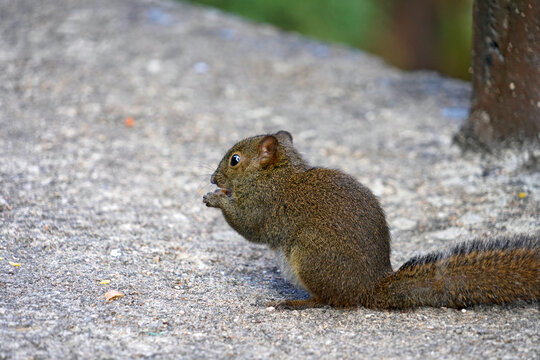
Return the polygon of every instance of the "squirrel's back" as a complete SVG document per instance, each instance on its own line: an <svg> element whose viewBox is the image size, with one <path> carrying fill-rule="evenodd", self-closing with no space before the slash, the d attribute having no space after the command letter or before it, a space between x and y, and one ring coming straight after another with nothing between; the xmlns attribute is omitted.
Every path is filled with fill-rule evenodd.
<svg viewBox="0 0 540 360"><path fill-rule="evenodd" d="M540 300L540 241L538 237L519 236L508 239L499 239L488 241L478 240L461 244L446 252L430 254L413 258L401 266L399 270L385 278L377 287L372 304L365 304L370 307L384 309L399 309L422 306L461 308L479 304L500 304L514 302L520 300Z"/></svg>

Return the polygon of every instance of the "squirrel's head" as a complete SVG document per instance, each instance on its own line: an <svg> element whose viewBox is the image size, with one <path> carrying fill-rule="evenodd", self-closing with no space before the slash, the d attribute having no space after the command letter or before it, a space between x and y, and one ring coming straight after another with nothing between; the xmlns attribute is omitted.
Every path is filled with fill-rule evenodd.
<svg viewBox="0 0 540 360"><path fill-rule="evenodd" d="M224 192L231 196L236 184L242 184L257 176L266 174L270 171L276 168L291 167L302 167L306 166L304 162L296 150L294 149L292 135L288 132L283 130L274 134L268 135L260 135L244 139L233 146L226 154L211 177L211 183L215 184Z"/></svg>

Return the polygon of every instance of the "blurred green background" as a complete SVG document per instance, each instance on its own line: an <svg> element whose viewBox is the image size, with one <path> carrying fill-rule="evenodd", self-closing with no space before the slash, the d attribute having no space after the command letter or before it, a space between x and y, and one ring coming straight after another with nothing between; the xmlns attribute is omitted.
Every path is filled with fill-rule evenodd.
<svg viewBox="0 0 540 360"><path fill-rule="evenodd" d="M284 30L295 31L320 40L351 45L382 57L389 63L406 70L425 69L435 70L449 76L470 80L469 68L470 64L470 49L472 37L472 0L187 0L193 2L213 6L245 17L257 21L271 23Z"/></svg>

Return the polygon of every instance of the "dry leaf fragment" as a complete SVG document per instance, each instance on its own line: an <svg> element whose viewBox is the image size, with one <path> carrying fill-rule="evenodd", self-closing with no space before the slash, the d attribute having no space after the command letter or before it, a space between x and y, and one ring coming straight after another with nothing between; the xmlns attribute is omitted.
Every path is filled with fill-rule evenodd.
<svg viewBox="0 0 540 360"><path fill-rule="evenodd" d="M10 265L16 267L20 267L21 265L21 263L9 262Z"/></svg>
<svg viewBox="0 0 540 360"><path fill-rule="evenodd" d="M134 118L131 117L127 117L125 120L125 126L127 127L131 127L133 126L135 121Z"/></svg>
<svg viewBox="0 0 540 360"><path fill-rule="evenodd" d="M519 194L519 198L523 198L522 199L526 197L528 195L524 192L520 192Z"/></svg>
<svg viewBox="0 0 540 360"><path fill-rule="evenodd" d="M110 291L105 294L106 300L108 302L112 300L120 298L124 296L124 294L118 291L114 290L113 290L111 291Z"/></svg>
<svg viewBox="0 0 540 360"><path fill-rule="evenodd" d="M99 284L102 285L106 285L110 283L111 281L108 279L107 279L100 281Z"/></svg>
<svg viewBox="0 0 540 360"><path fill-rule="evenodd" d="M28 331L33 330L33 327L20 327L16 328L16 331L19 332L24 332Z"/></svg>

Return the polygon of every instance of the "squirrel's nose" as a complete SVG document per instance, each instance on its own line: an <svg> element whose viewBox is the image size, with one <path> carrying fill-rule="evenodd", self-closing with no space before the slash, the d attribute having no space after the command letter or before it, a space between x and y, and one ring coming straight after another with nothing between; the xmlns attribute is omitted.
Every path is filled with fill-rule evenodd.
<svg viewBox="0 0 540 360"><path fill-rule="evenodd" d="M216 177L214 172L211 176L210 181L212 184L217 184L216 181Z"/></svg>

